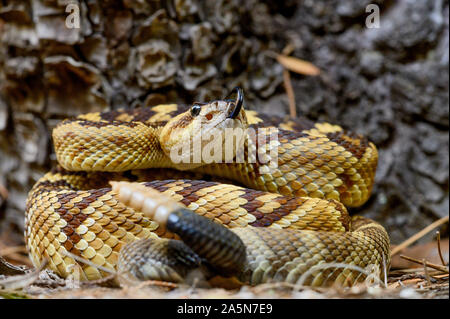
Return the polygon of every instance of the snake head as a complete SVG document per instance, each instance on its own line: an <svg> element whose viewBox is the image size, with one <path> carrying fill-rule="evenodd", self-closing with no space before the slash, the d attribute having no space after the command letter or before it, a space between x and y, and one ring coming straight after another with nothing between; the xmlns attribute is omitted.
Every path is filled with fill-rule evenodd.
<svg viewBox="0 0 450 319"><path fill-rule="evenodd" d="M163 150L177 169L191 169L211 163L215 163L232 162L238 151L243 148L246 131L248 125L247 120L243 106L243 96L242 89L235 88L236 98L228 97L224 99L211 101L206 103L197 102L192 105L189 110L184 113L180 114L169 121L162 130L160 137L160 143Z"/></svg>

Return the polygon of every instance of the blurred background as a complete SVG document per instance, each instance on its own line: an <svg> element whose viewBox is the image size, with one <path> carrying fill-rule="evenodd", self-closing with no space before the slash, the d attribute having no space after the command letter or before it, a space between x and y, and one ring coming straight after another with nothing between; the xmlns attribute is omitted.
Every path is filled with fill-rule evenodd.
<svg viewBox="0 0 450 319"><path fill-rule="evenodd" d="M121 0L111 1L89 0L0 0L0 244L1 254L16 262L28 264L24 254L23 229L27 193L35 181L49 169L54 161L50 131L61 119L92 111L155 105L161 103L188 103L224 97L236 84L244 88L247 108L274 114L305 116L313 120L332 122L367 136L378 146L380 158L373 195L363 208L351 211L377 220L387 228L393 244L398 244L436 220L449 215L449 1L435 0L366 1L362 0L293 1L219 0L212 1L190 0ZM368 4L375 4L379 11L379 28L368 28L366 22L371 12L366 12ZM296 58L297 72L287 72L288 61L277 58L279 53ZM435 233L429 233L421 242L432 240ZM79 12L79 28L73 15ZM444 226L443 236L448 237L448 226Z"/></svg>

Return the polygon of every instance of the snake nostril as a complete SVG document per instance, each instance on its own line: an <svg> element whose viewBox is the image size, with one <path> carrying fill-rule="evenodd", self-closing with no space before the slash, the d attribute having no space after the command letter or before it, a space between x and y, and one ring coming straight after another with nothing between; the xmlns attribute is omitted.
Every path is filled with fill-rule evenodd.
<svg viewBox="0 0 450 319"><path fill-rule="evenodd" d="M213 118L213 114L211 113L206 114L205 116L208 121L212 119Z"/></svg>

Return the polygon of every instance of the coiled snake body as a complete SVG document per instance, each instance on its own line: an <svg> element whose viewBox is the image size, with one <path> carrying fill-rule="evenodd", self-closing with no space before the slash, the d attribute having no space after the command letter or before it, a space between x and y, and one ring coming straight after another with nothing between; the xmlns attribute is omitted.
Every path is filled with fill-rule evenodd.
<svg viewBox="0 0 450 319"><path fill-rule="evenodd" d="M305 119L288 120L244 110L239 99L196 104L188 108L175 105L160 105L150 108L87 114L61 123L53 130L53 139L59 165L39 180L30 192L27 203L25 230L26 243L33 263L37 268L46 259L49 267L64 277L76 273L84 280L97 279L107 275L103 268L120 271L132 280L158 279L182 282L192 269L200 269L206 274L234 275L244 282L255 284L271 281L299 282L317 286L338 283L350 285L367 277L367 273L360 271L371 265L375 266L377 276L382 276L389 266L389 237L382 226L366 218L349 216L345 207L361 206L368 198L372 188L377 162L377 152L374 145L361 136L345 131L341 127L325 123L313 123ZM256 145L267 151L275 146L278 153L277 165L255 161L224 163L174 163L169 155L172 150L196 139L204 133L221 133L227 128L244 128L248 126L263 135L273 134L273 128L278 127L275 141L264 145L245 140L245 156ZM90 263L74 259L67 252L80 257ZM191 150L187 155L191 160L195 153ZM107 181L123 181L112 186ZM210 181L213 177L222 182Z"/></svg>

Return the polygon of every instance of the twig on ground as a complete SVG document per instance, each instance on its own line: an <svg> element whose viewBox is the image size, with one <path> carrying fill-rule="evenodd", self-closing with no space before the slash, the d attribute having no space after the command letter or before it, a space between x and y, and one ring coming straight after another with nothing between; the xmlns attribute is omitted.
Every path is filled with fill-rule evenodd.
<svg viewBox="0 0 450 319"><path fill-rule="evenodd" d="M283 74L283 81L286 92L288 98L290 115L292 118L296 118L297 116L296 108L294 91L293 90L291 79L289 71L286 67L284 67ZM283 54L287 56L291 54L294 49L293 45L292 44L288 44L282 51Z"/></svg>
<svg viewBox="0 0 450 319"><path fill-rule="evenodd" d="M421 268L410 268L412 269L396 270L395 270L389 273L389 277L390 279L395 278L399 276L409 276L417 274L421 272ZM444 276L448 276L448 274L443 274L442 271L438 270L433 270L433 271L428 273L432 276L440 275Z"/></svg>
<svg viewBox="0 0 450 319"><path fill-rule="evenodd" d="M425 261L426 266L443 272L447 274L449 273L449 272L448 268L443 266L434 264L427 261ZM418 264L423 264L423 262L422 261L408 256L402 255L399 256L402 258Z"/></svg>
<svg viewBox="0 0 450 319"><path fill-rule="evenodd" d="M115 271L110 269L96 264L86 259L79 256L73 254L69 252L63 252L62 254L74 259L75 260L79 262L81 262L95 268L103 271L110 274L116 274L116 272Z"/></svg>
<svg viewBox="0 0 450 319"><path fill-rule="evenodd" d="M387 276L388 278L387 274L386 259L384 253L383 255L383 264L384 280L384 287L387 288Z"/></svg>
<svg viewBox="0 0 450 319"><path fill-rule="evenodd" d="M397 246L391 251L391 257L395 255L412 244L413 243L424 236L432 230L441 225L449 221L449 216L446 216L434 222L425 228Z"/></svg>
<svg viewBox="0 0 450 319"><path fill-rule="evenodd" d="M16 266L8 262L3 258L2 258L0 254L0 275L6 275L8 276L13 275L17 275L26 273L26 269L18 266Z"/></svg>
<svg viewBox="0 0 450 319"><path fill-rule="evenodd" d="M446 266L441 250L440 239L440 231L436 231L437 239L437 243L439 256L442 264L444 266Z"/></svg>
<svg viewBox="0 0 450 319"><path fill-rule="evenodd" d="M47 265L47 259L44 259L40 267L28 273L26 273L22 275L17 275L9 276L4 279L0 280L0 287L2 287L6 289L10 289L12 290L22 288L31 285L37 279L38 279L40 271Z"/></svg>
<svg viewBox="0 0 450 319"><path fill-rule="evenodd" d="M284 85L286 92L288 98L289 104L290 117L295 118L297 117L296 106L295 101L295 97L293 89L289 72L286 68L283 71L283 79Z"/></svg>
<svg viewBox="0 0 450 319"><path fill-rule="evenodd" d="M425 276L429 285L431 285L431 281L430 277L428 273L428 268L426 264L426 260L424 259L422 259L422 262L424 269Z"/></svg>
<svg viewBox="0 0 450 319"><path fill-rule="evenodd" d="M174 289L178 287L178 284L170 282L155 280L146 280L148 281L144 281L135 287L138 289L140 289L144 287L145 286L156 286Z"/></svg>
<svg viewBox="0 0 450 319"><path fill-rule="evenodd" d="M432 275L434 274L430 274L431 277L435 279L447 279L448 281L448 277L449 275L447 274L443 274L441 273L437 275L436 274Z"/></svg>

